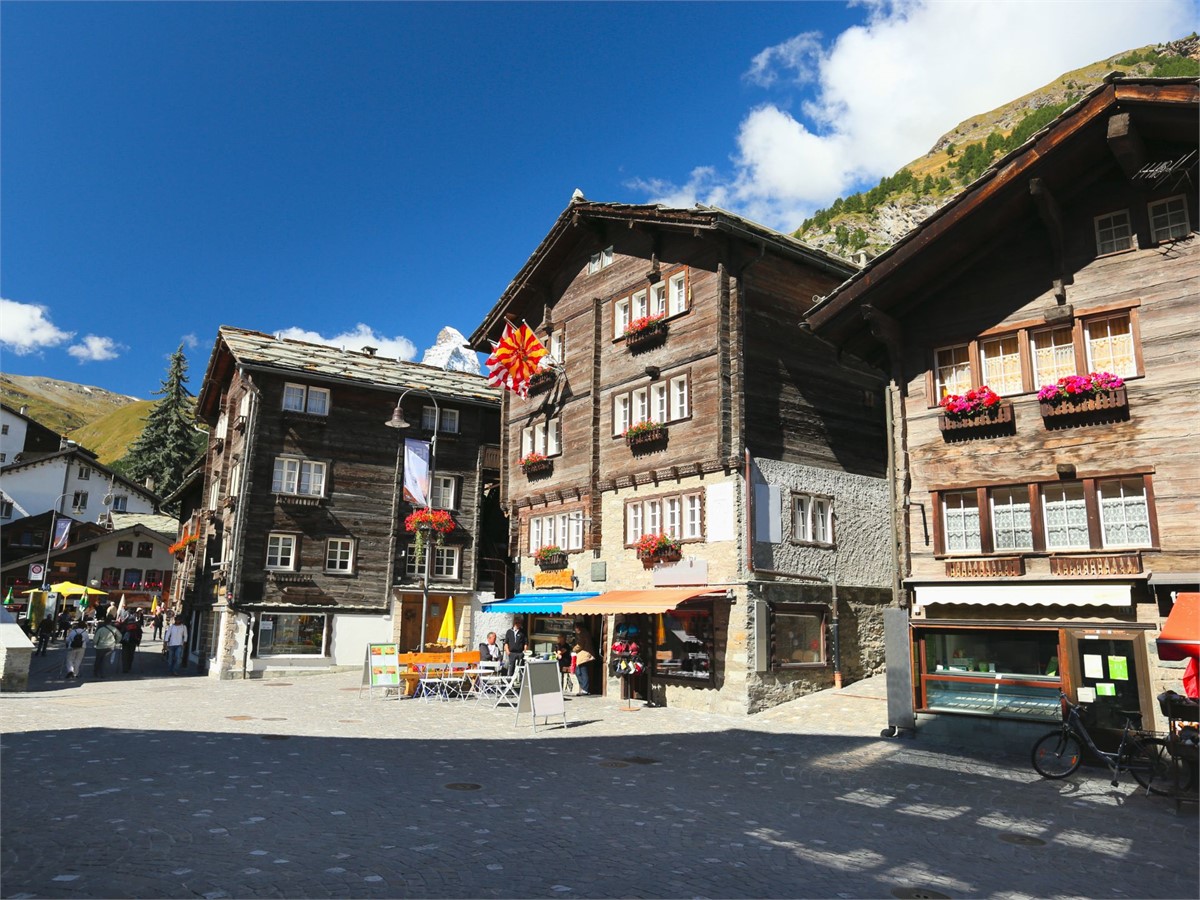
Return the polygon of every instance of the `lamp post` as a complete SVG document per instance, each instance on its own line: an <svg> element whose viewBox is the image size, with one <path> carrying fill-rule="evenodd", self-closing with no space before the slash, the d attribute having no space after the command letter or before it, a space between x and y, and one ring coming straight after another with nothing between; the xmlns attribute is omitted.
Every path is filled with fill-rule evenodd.
<svg viewBox="0 0 1200 900"><path fill-rule="evenodd" d="M410 425L403 415L402 402L409 393L416 392L426 394L433 404L435 411L433 433L430 443L429 488L428 507L433 508L434 475L436 459L436 444L440 421L440 409L432 392L421 388L408 388L402 392L397 401L392 416L385 426L397 429L408 429ZM431 572L431 561L432 549L426 540L422 589L422 609L420 627L420 640L418 652L424 652L426 641L426 628L429 600L429 584Z"/></svg>
<svg viewBox="0 0 1200 900"><path fill-rule="evenodd" d="M48 537L47 550L45 562L43 569L43 579L42 588L45 592L49 590L49 564L51 552L54 545L56 528L58 513L58 509L65 497L72 494L72 492L67 492L58 496L52 506L52 515Z"/></svg>

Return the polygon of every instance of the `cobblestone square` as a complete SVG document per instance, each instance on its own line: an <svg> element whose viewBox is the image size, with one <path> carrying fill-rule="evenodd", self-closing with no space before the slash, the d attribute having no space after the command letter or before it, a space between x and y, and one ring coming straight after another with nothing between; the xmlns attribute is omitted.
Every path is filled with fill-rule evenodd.
<svg viewBox="0 0 1200 900"><path fill-rule="evenodd" d="M533 730L509 708L485 709L464 701L428 702L361 696L357 671L282 680L218 681L192 676L167 678L150 644L131 677L62 682L54 655L35 659L30 693L2 695L2 895L6 898L61 897L1002 897L1197 897L1197 808L1140 793L1132 780L1112 789L1105 773L1092 768L1058 784L1040 779L1022 758L971 758L914 740L880 740L886 717L882 678L818 694L752 718L731 718L667 709L626 709L601 697L567 701L567 725Z"/></svg>

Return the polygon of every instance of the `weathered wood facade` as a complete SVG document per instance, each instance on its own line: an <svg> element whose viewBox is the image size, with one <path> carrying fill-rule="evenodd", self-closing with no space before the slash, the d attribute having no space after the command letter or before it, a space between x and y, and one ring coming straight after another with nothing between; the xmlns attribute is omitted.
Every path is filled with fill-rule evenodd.
<svg viewBox="0 0 1200 900"><path fill-rule="evenodd" d="M815 308L807 319L818 334L892 372L894 497L907 607L911 610L913 697L919 727L942 728L957 714L967 729L994 715L1001 730L1021 721L1057 718L1059 688L1090 705L1099 724L1116 721L1112 707L1140 708L1148 725L1155 721L1154 694L1178 681L1179 673L1158 663L1152 641L1177 592L1200 581L1200 451L1196 440L1200 389L1200 244L1197 240L1197 83L1193 80L1116 80L1098 88ZM1039 400L1039 389L1059 378L1111 371L1125 386L1090 399ZM986 384L1002 396L997 413L959 421L939 407L943 397Z"/></svg>
<svg viewBox="0 0 1200 900"><path fill-rule="evenodd" d="M835 559L865 537L848 528L840 545L824 547L825 562L788 575L772 565L779 540L753 534L749 485L763 481L759 457L884 484L883 415L878 401L879 372L837 357L828 345L798 329L799 320L816 296L831 289L854 270L850 264L723 211L575 202L569 206L472 338L475 348L487 350L507 321L527 322L552 351L554 375L524 398L506 393L503 408L504 504L512 510L511 555L522 558L523 590L537 599L532 584L569 586L582 593L660 587L685 576L638 561L635 544L639 534L668 533L682 541L683 564L695 570L683 584L712 588L719 670L705 691L666 685L670 702L740 711L752 710L831 682L832 655L810 671L783 673L768 663L755 675L754 616L769 617L773 608L750 582L784 581L828 614L831 589L813 586L839 570ZM535 576L532 555L542 545L561 545L568 557L568 575ZM883 592L889 580L857 571L843 560L840 583ZM642 421L657 423L652 435L635 440L625 432ZM647 315L658 320L639 335L625 330ZM549 457L525 470L520 463L531 451ZM594 634L601 641L618 622L610 618ZM724 595L732 584L736 596L732 609Z"/></svg>
<svg viewBox="0 0 1200 900"><path fill-rule="evenodd" d="M224 610L226 625L217 644L217 670L305 665L359 664L367 640L419 643L423 569L411 564L413 536L404 530L403 520L413 508L401 495L404 438L433 441L433 419L438 420L434 473L437 505L451 511L456 525L431 566L428 639L435 635L448 598L469 601L483 581L490 594L498 549L503 553L505 525L484 525L485 491L498 482L499 397L481 377L381 358L370 348L353 353L223 326L199 396L198 415L211 426L202 508L193 515L200 535L193 555L208 601ZM408 430L385 427L400 397ZM236 629L234 612L250 615L250 646ZM280 628L300 630L281 648Z"/></svg>

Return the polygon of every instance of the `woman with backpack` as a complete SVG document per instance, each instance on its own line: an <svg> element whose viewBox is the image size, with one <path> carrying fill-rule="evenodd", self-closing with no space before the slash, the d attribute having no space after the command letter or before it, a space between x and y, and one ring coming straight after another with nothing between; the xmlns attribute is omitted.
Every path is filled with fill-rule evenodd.
<svg viewBox="0 0 1200 900"><path fill-rule="evenodd" d="M140 622L135 615L130 615L126 620L123 626L121 639L122 659L122 673L131 673L136 651L143 636L143 630Z"/></svg>
<svg viewBox="0 0 1200 900"><path fill-rule="evenodd" d="M64 644L66 656L64 662L65 678L73 679L79 676L86 647L87 632L80 619L70 623L64 636Z"/></svg>

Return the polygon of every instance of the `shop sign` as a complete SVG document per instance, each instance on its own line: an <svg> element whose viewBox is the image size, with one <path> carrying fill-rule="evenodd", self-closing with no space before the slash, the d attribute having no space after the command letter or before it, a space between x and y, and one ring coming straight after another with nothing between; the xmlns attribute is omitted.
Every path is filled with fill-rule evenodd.
<svg viewBox="0 0 1200 900"><path fill-rule="evenodd" d="M569 590L574 589L574 579L573 570L568 569L540 572L533 575L534 589L546 589L553 588Z"/></svg>

